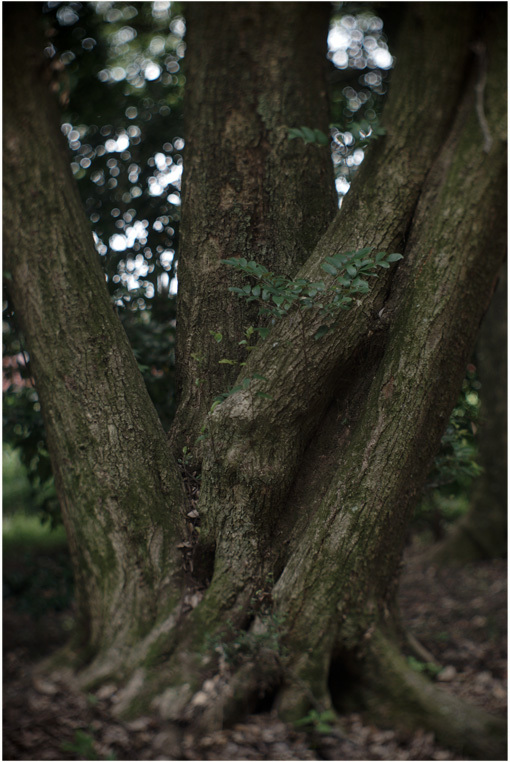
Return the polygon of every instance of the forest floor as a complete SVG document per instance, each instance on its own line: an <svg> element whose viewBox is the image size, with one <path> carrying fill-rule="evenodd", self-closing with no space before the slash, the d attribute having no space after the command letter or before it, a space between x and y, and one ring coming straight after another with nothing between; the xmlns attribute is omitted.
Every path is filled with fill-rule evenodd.
<svg viewBox="0 0 510 762"><path fill-rule="evenodd" d="M112 712L115 702L115 686L104 686L95 694L83 695L61 680L42 676L35 668L39 660L64 642L72 625L69 566L64 552L40 555L20 554L4 557L4 679L3 760L11 760L349 760L467 760L436 744L432 733L418 732L407 736L395 730L376 727L355 713L340 717L341 726L324 733L309 733L287 726L270 714L257 714L232 728L198 738L154 717L143 717L128 723L119 722ZM407 551L400 591L400 607L407 627L442 667L436 678L446 689L498 715L506 716L507 596L506 591L507 569L504 561L481 562L458 568L438 568L426 561L421 544ZM425 669L422 661L414 660L414 669Z"/></svg>

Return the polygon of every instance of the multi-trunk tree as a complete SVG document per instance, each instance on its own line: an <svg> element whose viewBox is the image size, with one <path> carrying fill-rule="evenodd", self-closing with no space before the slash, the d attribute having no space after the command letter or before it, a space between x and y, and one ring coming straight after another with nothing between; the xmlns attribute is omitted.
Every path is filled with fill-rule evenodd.
<svg viewBox="0 0 510 762"><path fill-rule="evenodd" d="M504 724L439 690L406 664L407 639L399 624L394 594L408 520L445 427L505 252L506 231L505 76L505 5L486 5L481 19L476 4L410 4L403 6L390 91L382 117L386 135L374 144L339 212L337 208L328 149L290 137L288 129L305 126L327 132L328 113L324 75L329 6L319 3L191 3L187 9L185 169L183 193L177 324L180 405L170 433L161 426L108 293L72 175L41 56L36 9L12 2L6 5L4 60L4 258L10 296L29 351L75 572L78 618L72 652L81 683L93 688L106 679L119 681L118 710L129 714L151 706L166 717L209 727L271 702L285 718L298 719L311 708L342 708L356 699L385 721L434 729L439 739L473 756L504 757ZM382 251L403 257L379 258L375 279L360 277ZM345 262L345 253L366 252ZM253 278L240 273L244 261Z"/></svg>

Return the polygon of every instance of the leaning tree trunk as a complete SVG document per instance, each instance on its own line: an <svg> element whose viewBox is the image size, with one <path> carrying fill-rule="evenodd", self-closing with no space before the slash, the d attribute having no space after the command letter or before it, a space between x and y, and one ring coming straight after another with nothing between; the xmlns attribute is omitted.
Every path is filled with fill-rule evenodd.
<svg viewBox="0 0 510 762"><path fill-rule="evenodd" d="M334 329L318 342L313 337L323 320L318 313L290 313L252 353L235 386L259 372L264 379L233 395L209 415L210 441L203 460L199 510L202 524L197 557L215 554L211 580L200 605L190 615L189 634L169 664L176 670L185 663L186 676L195 668L189 653L197 653L228 618L237 634L251 624L252 634L273 635L266 611L256 617L258 590L271 597L282 643L289 653L277 670L261 657L258 679L249 679L246 663L224 691L221 712L228 717L243 696L247 703L263 690L276 691L279 710L286 717L303 716L312 699L328 707L330 669L345 659L358 661L368 694L376 694L391 672L388 641L393 585L402 550L405 526L457 395L465 365L503 257L505 232L503 117L504 53L492 40L480 41L475 54L470 47L473 20L469 6L415 7L404 26L398 66L384 117L389 134L361 172L342 210L296 277L320 280L323 258L339 251L366 246L405 252L405 264L378 284L359 305L336 321ZM393 681L392 702L406 704L405 721L428 724L448 743L456 743L484 756L497 753L501 729L480 714L474 732L473 713L416 680L408 680L402 668ZM203 720L208 724L219 708L210 700ZM172 688L169 698L186 701L186 692ZM455 718L439 723L438 705ZM483 45L490 45L488 75Z"/></svg>
<svg viewBox="0 0 510 762"><path fill-rule="evenodd" d="M192 4L188 59L189 156L185 167L178 337L182 401L171 440L174 451L191 444L205 423L209 435L193 452L194 466L201 471L199 540L182 526L182 487L172 457L104 288L88 228L79 207L35 54L36 42L20 33L9 40L6 116L6 217L26 223L6 232L6 261L14 306L28 343L76 569L81 614L96 623L87 639L93 649L80 676L84 685L109 676L131 677L117 703L120 712L156 706L162 716L212 726L254 707L262 696L274 699L283 717L300 717L311 707L343 702L337 683L355 671L359 695L373 711L384 701L389 716L434 729L439 739L472 755L495 758L504 751L502 724L444 694L409 671L398 649L392 598L406 526L460 386L463 371L505 251L505 25L497 17L484 34L472 4L409 4L383 123L388 131L365 162L341 210L319 240L331 213L331 189L316 188L329 174L319 148L286 141L286 126L325 126L315 95L323 91L319 68L306 68L319 39L302 28L324 22L322 9L300 4L244 4L232 6L231 22L219 24L207 5ZM238 378L225 377L218 359L238 360L244 320L255 320L226 290L233 281L219 259L246 254L298 278L327 281L321 266L326 256L367 246L404 254L404 262L385 273L318 341L314 337L323 320L318 310L291 310L252 351ZM175 548L178 541L190 554L187 579L180 583ZM288 61L297 68L299 90L287 89L280 71ZM227 390L233 380L243 388L208 414L214 394ZM243 55L234 68L225 65L227 51L235 58L238 46ZM241 65L250 73L240 94L237 83ZM220 354L208 331L226 336ZM204 107L212 129L200 116L200 100L211 91ZM206 383L195 384L205 363ZM275 22L289 19L284 33ZM309 182L317 196L298 185Z"/></svg>
<svg viewBox="0 0 510 762"><path fill-rule="evenodd" d="M4 269L17 321L25 337L45 425L48 446L73 563L79 625L79 643L85 645L88 659L97 654L109 670L122 664L126 655L179 601L181 558L177 545L185 529L184 494L177 467L170 454L166 437L148 394L126 336L109 297L92 236L69 165L68 150L59 127L58 113L50 91L50 69L43 63L37 4L13 3L5 8L8 33L4 47Z"/></svg>

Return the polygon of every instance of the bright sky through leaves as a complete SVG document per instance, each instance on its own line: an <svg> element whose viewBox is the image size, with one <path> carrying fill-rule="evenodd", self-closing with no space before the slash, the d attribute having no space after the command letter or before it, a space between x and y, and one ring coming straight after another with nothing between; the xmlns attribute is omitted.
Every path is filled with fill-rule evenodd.
<svg viewBox="0 0 510 762"><path fill-rule="evenodd" d="M172 244L172 228L179 213L183 139L178 136L158 147L158 140L148 143L146 138L155 131L152 124L176 113L170 94L173 86L182 89L183 81L179 63L185 52L185 20L174 15L171 2L143 3L143 11L150 9L145 25L139 23L142 6L107 2L89 3L96 15L96 32L93 24L77 49L56 51L52 42L48 43L47 54L71 69L102 45L107 52L104 62L93 74L105 89L123 88L127 104L114 122L111 115L102 118L100 112L89 117L97 125L64 123L62 129L74 154L72 168L77 180L86 177L98 191L90 194L91 206L88 212L94 228L96 248L106 259L112 254L126 252L126 258L119 261L116 272L108 277L128 291L143 290L148 299L155 289L150 274L158 262L162 289L167 290L174 252ZM364 151L350 125L354 120L375 118L376 114L371 107L373 96L384 92L384 71L393 65L383 34L381 19L366 10L360 13L333 16L328 39L328 56L336 68L353 72L341 94L344 125L332 133L333 160L336 172L336 186L340 199L349 189L352 175L364 159ZM80 12L70 4L58 4L57 14L58 22L76 36L80 26ZM167 205L174 213L145 210L148 198L163 208ZM154 246L150 238L159 233L167 245ZM141 161L139 148L145 143L152 146ZM172 274L171 292L176 292L176 281ZM159 88L157 97L152 94L154 86ZM168 106L163 103L162 96L169 99Z"/></svg>

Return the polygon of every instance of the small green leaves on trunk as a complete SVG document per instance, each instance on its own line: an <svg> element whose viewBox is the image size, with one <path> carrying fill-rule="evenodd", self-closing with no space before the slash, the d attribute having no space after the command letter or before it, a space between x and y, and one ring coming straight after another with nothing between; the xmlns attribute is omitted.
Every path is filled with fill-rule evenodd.
<svg viewBox="0 0 510 762"><path fill-rule="evenodd" d="M351 309L354 294L367 294L370 289L367 277L377 277L376 268L388 269L391 264L403 258L402 254L379 252L371 259L372 247L365 247L358 250L341 253L326 258L322 265L323 271L334 278L334 282L326 285L324 281L313 282L303 278L291 279L271 272L264 266L254 261L249 261L242 257L220 260L225 264L255 280L255 285L248 284L243 287L230 287L229 290L249 302L257 301L260 305L259 314L273 319L283 317L294 304L301 310L317 309L320 314L331 321L340 309ZM321 338L330 328L326 322L315 334L316 339Z"/></svg>
<svg viewBox="0 0 510 762"><path fill-rule="evenodd" d="M316 128L303 127L299 128L288 128L288 140L298 138L302 139L305 143L312 143L317 144L320 146L326 146L329 144L330 138L322 131Z"/></svg>

